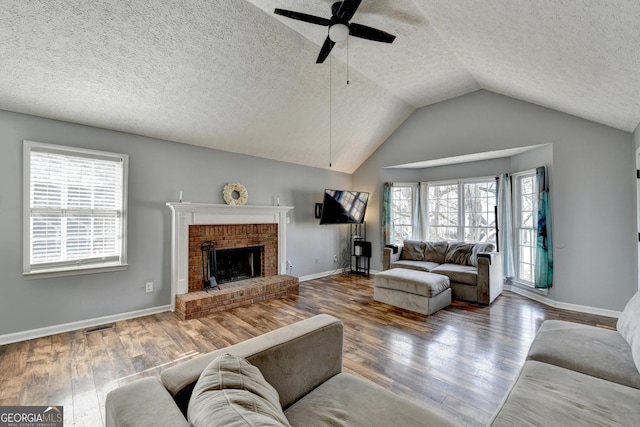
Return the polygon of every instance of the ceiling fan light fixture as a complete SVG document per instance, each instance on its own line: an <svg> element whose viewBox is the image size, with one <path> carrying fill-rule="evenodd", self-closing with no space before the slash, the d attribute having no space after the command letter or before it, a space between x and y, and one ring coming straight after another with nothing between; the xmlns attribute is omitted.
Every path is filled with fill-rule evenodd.
<svg viewBox="0 0 640 427"><path fill-rule="evenodd" d="M333 42L337 43L345 41L349 35L349 27L344 24L334 24L329 27L329 37Z"/></svg>

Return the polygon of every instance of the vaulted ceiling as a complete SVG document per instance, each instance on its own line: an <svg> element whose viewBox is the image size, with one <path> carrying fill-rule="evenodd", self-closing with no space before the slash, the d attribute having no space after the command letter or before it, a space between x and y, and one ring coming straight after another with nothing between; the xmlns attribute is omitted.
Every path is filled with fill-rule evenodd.
<svg viewBox="0 0 640 427"><path fill-rule="evenodd" d="M273 14L276 7L330 18L332 0L192 0L170 1L144 0L49 0L45 1L3 0L0 6L0 109L40 116L315 167L351 173L416 109L482 88L632 132L640 121L640 2L628 0L364 0L351 21L385 30L397 37L392 45L350 37L348 43L338 44L323 65L314 63L328 29Z"/></svg>

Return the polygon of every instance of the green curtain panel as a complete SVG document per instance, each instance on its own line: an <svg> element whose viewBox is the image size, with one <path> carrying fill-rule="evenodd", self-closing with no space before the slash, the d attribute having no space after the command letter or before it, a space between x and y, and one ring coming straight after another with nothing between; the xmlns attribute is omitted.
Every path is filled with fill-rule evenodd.
<svg viewBox="0 0 640 427"><path fill-rule="evenodd" d="M393 182L385 182L383 188L383 209L382 226L382 230L383 246L391 243L390 242L392 225L391 210L391 191L393 186Z"/></svg>
<svg viewBox="0 0 640 427"><path fill-rule="evenodd" d="M536 168L536 174L538 186L537 239L535 259L535 288L548 288L552 286L553 276L553 257L551 223L548 171L547 166Z"/></svg>

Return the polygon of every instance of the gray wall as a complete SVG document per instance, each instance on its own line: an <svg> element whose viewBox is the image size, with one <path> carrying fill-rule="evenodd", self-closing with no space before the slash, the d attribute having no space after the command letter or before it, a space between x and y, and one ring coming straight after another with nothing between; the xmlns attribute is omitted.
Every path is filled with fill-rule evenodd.
<svg viewBox="0 0 640 427"><path fill-rule="evenodd" d="M636 290L636 262L634 184L631 178L635 165L630 153L633 145L631 134L569 115L486 91L479 91L417 110L405 122L353 175L354 187L371 193L370 206L377 208L368 210L366 218L373 246L372 268L381 269L381 238L373 235L380 230L380 195L383 181L388 179L389 169L381 173L381 168L415 162L541 144L552 144L550 153L536 153L540 160L552 158L551 197L554 239L554 286L549 293L549 298L560 302L620 311ZM539 161L533 157L522 157L511 161L510 167L519 167Z"/></svg>
<svg viewBox="0 0 640 427"><path fill-rule="evenodd" d="M638 199L640 187L639 181L637 179L633 182L636 189L634 192L633 202L635 207L636 223L636 233L639 237L639 241L636 245L635 257L638 262L638 267L636 273L637 274L636 279L638 284L638 288L640 291L640 212L638 212ZM640 125L637 126L633 134L633 151L631 155L634 163L634 167L640 169L637 158L639 157L637 153L640 148Z"/></svg>
<svg viewBox="0 0 640 427"><path fill-rule="evenodd" d="M279 196L281 205L294 206L288 228L287 257L293 264L293 275L302 276L317 274L335 269L332 256L339 253L347 243L341 226L320 226L314 216L314 203L321 202L324 188L351 188L352 179L350 175L230 153L19 114L0 111L0 235L2 239L0 262L0 335L151 308L170 304L170 209L164 205L168 201L176 201L181 189L184 201L222 203L222 187L229 182L240 182L248 189L250 205L272 205L274 196ZM124 271L49 279L24 280L22 273L22 142L29 140L123 153L129 155L128 269ZM145 293L143 286L146 281L154 282L154 293Z"/></svg>

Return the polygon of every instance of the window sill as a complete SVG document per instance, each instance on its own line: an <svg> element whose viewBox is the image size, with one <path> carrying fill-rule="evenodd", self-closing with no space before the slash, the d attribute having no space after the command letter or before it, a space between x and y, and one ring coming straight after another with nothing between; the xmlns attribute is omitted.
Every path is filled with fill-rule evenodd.
<svg viewBox="0 0 640 427"><path fill-rule="evenodd" d="M92 265L73 267L53 268L49 269L35 270L28 272L23 272L23 277L28 280L37 279L61 277L70 276L92 274L127 270L128 264L119 264Z"/></svg>

